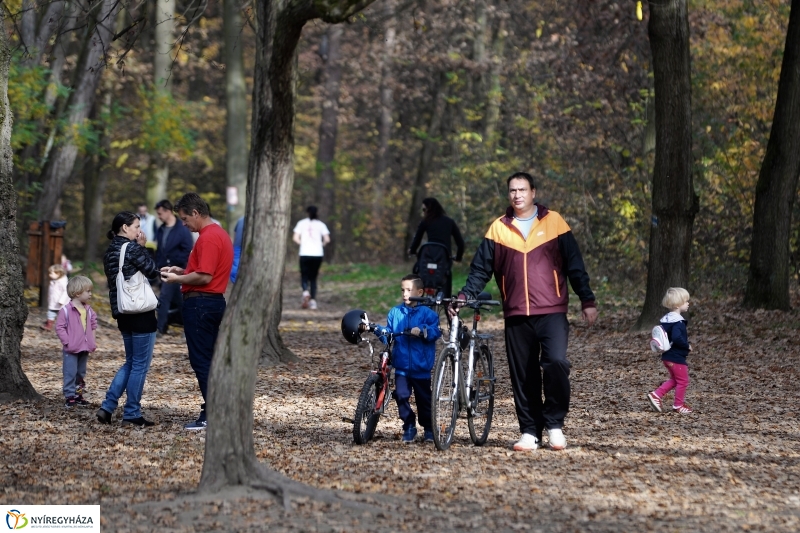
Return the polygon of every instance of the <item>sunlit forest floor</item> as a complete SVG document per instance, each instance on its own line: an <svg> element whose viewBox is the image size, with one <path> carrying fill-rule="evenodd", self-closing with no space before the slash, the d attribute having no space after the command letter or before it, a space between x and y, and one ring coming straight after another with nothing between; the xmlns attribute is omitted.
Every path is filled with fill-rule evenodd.
<svg viewBox="0 0 800 533"><path fill-rule="evenodd" d="M255 402L255 449L260 459L287 476L316 487L391 497L374 500L382 512L355 512L302 499L292 501L290 511L263 492L239 489L204 498L195 497L203 462L204 432L186 432L181 426L195 417L201 400L179 329L158 342L143 398L144 415L159 422L153 429L130 429L119 426L119 409L112 427L99 425L93 416L123 356L120 336L107 315L98 329L98 351L90 357L87 379L91 409L68 411L62 408L60 346L55 335L38 329L44 314L32 307L23 339L23 368L44 401L0 406L0 484L4 504L101 504L103 531L467 531L797 531L800 527L800 420L796 407L800 377L800 312L744 312L735 299L694 299L688 331L693 345L687 401L696 411L690 415L652 412L644 395L665 380L665 370L647 346L648 334L627 331L638 315L634 306L601 303L600 321L590 330L571 314L572 407L564 429L569 444L565 451L512 452L511 444L519 437L502 340L502 321L493 317L481 322L481 327L498 335L493 343L498 379L495 416L489 441L482 447L471 446L465 418L459 420L455 443L448 452L437 452L431 444L400 444L401 425L394 409L379 423L375 440L361 447L353 444L350 418L370 364L366 350L344 342L340 329L343 283L322 283L319 311L299 310L297 293L286 291L281 329L285 342L301 359L301 363L259 370Z"/></svg>

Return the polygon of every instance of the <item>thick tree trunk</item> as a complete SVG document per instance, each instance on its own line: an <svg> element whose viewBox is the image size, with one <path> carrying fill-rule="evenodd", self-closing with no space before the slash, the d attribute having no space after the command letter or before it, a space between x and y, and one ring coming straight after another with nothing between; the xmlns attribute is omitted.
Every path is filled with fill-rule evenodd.
<svg viewBox="0 0 800 533"><path fill-rule="evenodd" d="M171 71L173 60L173 55L175 0L157 0L155 8L153 77L154 91L171 94ZM166 198L169 178L169 162L162 151L151 154L151 159L148 180L146 200L149 209L153 210L156 203L161 200Z"/></svg>
<svg viewBox="0 0 800 533"><path fill-rule="evenodd" d="M334 258L336 245L336 213L335 190L336 185L335 158L336 142L337 138L340 85L342 75L341 54L341 40L343 29L341 25L329 25L326 34L327 45L323 47L322 53L324 62L324 70L323 74L324 92L322 106L317 163L318 176L316 194L316 199L320 212L320 218L328 217L331 234L331 241L326 247L325 251L326 259L330 261Z"/></svg>
<svg viewBox="0 0 800 533"><path fill-rule="evenodd" d="M227 113L226 134L227 147L226 158L226 174L227 186L236 189L237 204L228 206L227 216L229 232L233 238L236 221L245 214L248 158L247 133L247 107L245 75L241 35L243 26L240 4L235 0L224 0L224 23L226 82L226 109Z"/></svg>
<svg viewBox="0 0 800 533"><path fill-rule="evenodd" d="M793 206L800 175L800 0L793 0L790 15L772 127L756 190L749 276L743 303L744 307L788 310L790 306L789 295L789 244Z"/></svg>
<svg viewBox="0 0 800 533"><path fill-rule="evenodd" d="M694 190L692 176L691 100L689 32L686 0L669 0L650 11L649 32L653 60L656 122L656 152L653 179L652 205L653 209L650 240L647 288L644 307L633 329L642 330L651 328L664 313L660 303L668 287L677 286L686 287L689 277L693 221L698 209L698 198Z"/></svg>
<svg viewBox="0 0 800 533"><path fill-rule="evenodd" d="M7 96L9 68L11 54L8 41L8 33L3 30L0 34L0 403L20 399L36 399L38 395L22 370L20 345L28 312L23 296L23 276L19 258L19 251L16 222L16 204L17 196L12 179L12 153L10 142L13 119ZM5 11L0 11L0 26L4 28Z"/></svg>
<svg viewBox="0 0 800 533"><path fill-rule="evenodd" d="M319 16L328 22L341 22L368 5L370 0L361 3L342 0L340 4L308 0L296 0L288 3L267 0L257 3L257 44L253 96L252 137L248 177L246 220L239 274L247 282L234 284L228 309L223 319L212 365L208 393L208 424L204 463L199 490L203 492L216 491L227 485L250 485L263 488L283 497L286 503L288 493L320 495L319 491L292 481L260 464L255 455L253 436L253 405L257 365L272 330L277 334L276 313L280 312L280 297L284 268L294 174L293 164L296 72L296 49L304 23Z"/></svg>
<svg viewBox="0 0 800 533"><path fill-rule="evenodd" d="M389 164L389 147L394 123L393 74L393 61L396 43L396 29L397 23L395 13L395 0L385 0L385 32L383 53L381 59L381 80L379 92L380 107L378 121L378 145L375 160L372 212L373 223L382 226L381 222L384 220L382 210L386 185L391 175Z"/></svg>
<svg viewBox="0 0 800 533"><path fill-rule="evenodd" d="M86 119L94 103L97 86L105 64L105 55L110 48L116 14L122 5L116 0L103 0L90 36L87 50L78 68L78 80L71 96L67 120L67 127L81 127ZM64 186L72 171L78 152L78 146L68 134L63 143L49 158L42 175L43 191L38 205L40 219L49 220L54 213Z"/></svg>
<svg viewBox="0 0 800 533"><path fill-rule="evenodd" d="M23 10L20 30L23 45L28 55L23 62L28 65L41 65L49 40L56 32L57 28L64 23L63 13L66 2L60 0L50 3L43 3L46 8L42 14L36 8L36 3L31 0L23 0Z"/></svg>
<svg viewBox="0 0 800 533"><path fill-rule="evenodd" d="M446 74L443 72L439 74L434 94L430 119L427 132L421 148L417 172L413 188L412 201L408 218L406 237L403 249L404 253L408 250L417 228L421 220L420 209L422 201L426 196L429 171L432 159L438 144L446 102L446 85L447 81Z"/></svg>

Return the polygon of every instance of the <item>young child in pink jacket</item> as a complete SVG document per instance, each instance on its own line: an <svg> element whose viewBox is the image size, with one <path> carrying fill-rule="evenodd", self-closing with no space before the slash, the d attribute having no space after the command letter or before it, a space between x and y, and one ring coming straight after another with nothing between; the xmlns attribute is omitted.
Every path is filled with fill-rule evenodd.
<svg viewBox="0 0 800 533"><path fill-rule="evenodd" d="M65 408L72 408L76 406L86 407L90 405L83 397L84 381L89 353L96 351L95 331L97 327L97 315L88 304L92 296L93 285L91 280L84 276L75 276L68 281L67 292L71 300L59 311L56 323L56 332L63 346L62 364L63 380L63 391L65 398Z"/></svg>

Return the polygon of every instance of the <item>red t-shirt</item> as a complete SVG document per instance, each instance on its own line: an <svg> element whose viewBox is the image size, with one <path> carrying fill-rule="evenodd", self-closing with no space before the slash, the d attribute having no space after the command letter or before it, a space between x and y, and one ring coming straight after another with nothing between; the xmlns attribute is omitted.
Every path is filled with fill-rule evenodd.
<svg viewBox="0 0 800 533"><path fill-rule="evenodd" d="M188 264L184 273L188 274L194 272L212 275L212 280L206 285L194 285L182 284L181 291L185 293L194 291L224 294L226 289L232 267L234 254L231 240L228 234L222 227L215 223L211 223L199 231L200 235L189 257Z"/></svg>

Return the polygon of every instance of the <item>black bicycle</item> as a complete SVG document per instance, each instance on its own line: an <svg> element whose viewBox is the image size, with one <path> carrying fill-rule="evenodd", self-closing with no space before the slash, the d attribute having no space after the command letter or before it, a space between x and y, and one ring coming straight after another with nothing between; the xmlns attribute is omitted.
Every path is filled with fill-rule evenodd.
<svg viewBox="0 0 800 533"><path fill-rule="evenodd" d="M447 450L452 443L459 411L465 411L471 440L476 445L481 446L487 441L493 416L495 381L492 353L489 344L494 335L477 333L481 310L501 305L500 301L492 300L489 293L483 292L474 300L459 300L455 298L442 298L440 294L436 299L425 297L411 299L423 305L439 306L453 302L473 310L472 330L468 328L456 313L450 321L449 341L438 355L434 364L432 390L432 420L434 439L437 450ZM467 354L466 361L461 358Z"/></svg>

